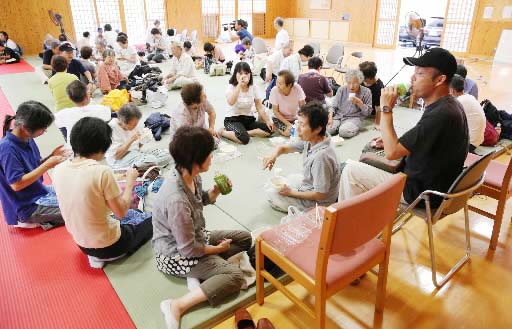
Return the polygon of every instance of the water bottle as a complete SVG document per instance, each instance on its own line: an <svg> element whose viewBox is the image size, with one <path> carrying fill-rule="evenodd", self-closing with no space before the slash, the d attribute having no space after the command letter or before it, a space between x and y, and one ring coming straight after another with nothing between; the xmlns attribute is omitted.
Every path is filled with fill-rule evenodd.
<svg viewBox="0 0 512 329"><path fill-rule="evenodd" d="M297 137L297 120L295 120L290 130L290 138L292 141L296 141Z"/></svg>

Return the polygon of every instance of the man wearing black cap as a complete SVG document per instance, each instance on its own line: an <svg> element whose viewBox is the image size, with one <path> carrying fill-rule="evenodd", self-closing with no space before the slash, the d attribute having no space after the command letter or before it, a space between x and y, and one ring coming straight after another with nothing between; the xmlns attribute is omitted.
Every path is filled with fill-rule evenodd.
<svg viewBox="0 0 512 329"><path fill-rule="evenodd" d="M402 201L411 204L419 194L426 190L434 190L442 192L446 192L462 170L469 146L469 137L467 120L462 106L449 92L449 84L457 69L457 64L453 55L445 49L439 48L433 48L419 58L405 57L404 63L411 66L415 66L415 71L411 79L412 89L416 96L424 99L426 108L419 122L402 136L398 138L393 125L393 110L398 96L396 87L387 87L382 90L381 99L381 131L382 137L375 140L376 145L383 147L387 159L394 160L405 158L403 171L407 176L406 185L403 192ZM343 200L366 191L388 179L391 174L365 164L348 160L342 174L340 189L339 200ZM441 199L433 199L430 204L436 208L440 203Z"/></svg>
<svg viewBox="0 0 512 329"><path fill-rule="evenodd" d="M74 57L75 48L68 42L65 42L60 45L59 50L61 53L61 55L65 57L68 63L67 73L73 74L77 76L81 80L88 84L88 88L91 94L94 89L94 86L92 82L93 80L90 72L86 71L82 63Z"/></svg>

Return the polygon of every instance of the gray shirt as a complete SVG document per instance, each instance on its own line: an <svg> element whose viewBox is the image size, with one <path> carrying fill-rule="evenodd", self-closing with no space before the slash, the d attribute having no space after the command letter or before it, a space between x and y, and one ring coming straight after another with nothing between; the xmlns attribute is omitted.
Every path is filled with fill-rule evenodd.
<svg viewBox="0 0 512 329"><path fill-rule="evenodd" d="M200 257L204 255L204 247L207 242L207 237L205 231L205 220L203 216L203 206L211 203L209 199L208 192L202 190L201 178L197 175L194 179L196 192L194 195L185 184L180 173L175 168L167 174L167 175L155 199L153 211L153 232L152 245L155 255L162 255L170 257L178 254L184 257Z"/></svg>
<svg viewBox="0 0 512 329"><path fill-rule="evenodd" d="M310 191L326 193L326 198L317 204L327 206L337 201L339 185L341 174L339 161L331 142L330 138L326 137L323 141L313 146L308 142L300 141L292 143L289 146L295 149L303 154L303 180L298 190L301 192ZM315 206L316 201L310 200L305 200L308 204L305 206Z"/></svg>
<svg viewBox="0 0 512 329"><path fill-rule="evenodd" d="M354 104L349 99L349 94L350 92L347 86L339 88L333 101L333 107L330 111L334 112L333 119L336 119L344 121L348 119L358 119L360 120L366 117L372 113L372 95L370 89L364 86L360 86L360 91L355 96L360 99L361 99L364 104L362 108L360 108Z"/></svg>

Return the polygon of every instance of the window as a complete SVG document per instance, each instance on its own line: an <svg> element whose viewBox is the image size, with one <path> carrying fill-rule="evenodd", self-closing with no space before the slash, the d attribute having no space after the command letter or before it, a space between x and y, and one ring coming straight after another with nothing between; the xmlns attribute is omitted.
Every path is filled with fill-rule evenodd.
<svg viewBox="0 0 512 329"><path fill-rule="evenodd" d="M121 31L126 28L126 31L132 43L142 43L146 41L148 27L153 26L153 22L158 19L163 33L164 33L166 20L165 0L70 0L70 5L77 39L81 38L84 31L89 31L93 39L97 31L97 27L103 27L107 23L111 25L114 31ZM120 9L120 2L124 10L124 20L121 20ZM214 0L216 4L218 0Z"/></svg>
<svg viewBox="0 0 512 329"><path fill-rule="evenodd" d="M99 22L102 27L106 24L110 24L113 31L122 31L123 29L121 23L120 15L119 10L119 0L96 0L96 6Z"/></svg>
<svg viewBox="0 0 512 329"><path fill-rule="evenodd" d="M235 0L222 0L220 3L220 23L221 27L231 23L232 22L236 19L235 8Z"/></svg>
<svg viewBox="0 0 512 329"><path fill-rule="evenodd" d="M248 25L247 29L251 34L253 29L252 18L252 11L253 13L252 4L253 0L238 0L238 19L242 19L246 21Z"/></svg>
<svg viewBox="0 0 512 329"><path fill-rule="evenodd" d="M256 13L265 13L266 11L266 0L253 0L253 12Z"/></svg>
<svg viewBox="0 0 512 329"><path fill-rule="evenodd" d="M146 32L146 21L144 13L144 0L130 0L128 1L124 1L124 9L126 24L127 33L129 37L131 42L138 43L144 43L147 37Z"/></svg>
<svg viewBox="0 0 512 329"><path fill-rule="evenodd" d="M146 27L152 26L155 20L160 20L160 27L163 33L165 33L164 31L166 26L165 13L165 7L164 0L146 0ZM127 0L130 1L132 0Z"/></svg>
<svg viewBox="0 0 512 329"><path fill-rule="evenodd" d="M450 0L448 3L448 10L446 20L444 23L445 28L442 47L451 51L463 53L467 51L470 31L475 8L475 0Z"/></svg>
<svg viewBox="0 0 512 329"><path fill-rule="evenodd" d="M76 41L83 37L82 36L83 32L87 31L91 33L91 40L93 40L96 34L98 25L97 27L96 15L93 0L70 0L70 4L71 8L74 27L76 35Z"/></svg>

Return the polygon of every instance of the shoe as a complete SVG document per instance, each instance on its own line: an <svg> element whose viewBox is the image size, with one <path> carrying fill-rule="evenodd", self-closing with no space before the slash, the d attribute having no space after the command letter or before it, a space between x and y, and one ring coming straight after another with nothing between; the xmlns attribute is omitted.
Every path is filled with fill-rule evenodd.
<svg viewBox="0 0 512 329"><path fill-rule="evenodd" d="M361 276L350 283L351 286L355 286L359 285L361 281L366 275L366 273L362 275Z"/></svg>
<svg viewBox="0 0 512 329"><path fill-rule="evenodd" d="M261 318L260 320L259 318L256 329L275 329L275 328L268 318Z"/></svg>
<svg viewBox="0 0 512 329"><path fill-rule="evenodd" d="M172 299L166 299L160 303L160 309L164 316L165 321L166 325L166 329L179 329L179 322L174 316L171 311L171 305L173 301Z"/></svg>
<svg viewBox="0 0 512 329"><path fill-rule="evenodd" d="M101 260L97 258L92 256L88 256L89 263L92 269L93 268L98 269L102 269L105 265L106 262Z"/></svg>
<svg viewBox="0 0 512 329"><path fill-rule="evenodd" d="M252 319L251 315L249 313L245 308L240 308L242 309L238 309L235 313L235 325L236 329L256 329L254 322Z"/></svg>
<svg viewBox="0 0 512 329"><path fill-rule="evenodd" d="M28 229L37 228L41 226L40 224L36 223L28 223L20 222L18 221L16 225L13 225L14 227Z"/></svg>

